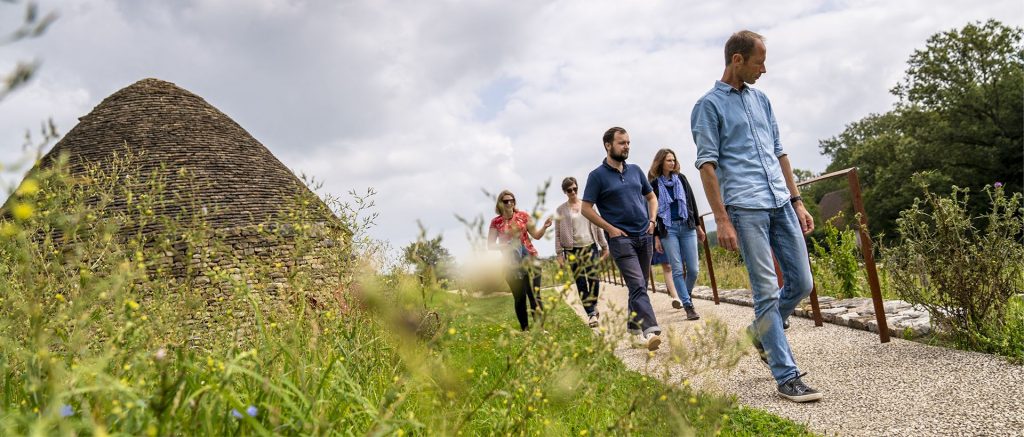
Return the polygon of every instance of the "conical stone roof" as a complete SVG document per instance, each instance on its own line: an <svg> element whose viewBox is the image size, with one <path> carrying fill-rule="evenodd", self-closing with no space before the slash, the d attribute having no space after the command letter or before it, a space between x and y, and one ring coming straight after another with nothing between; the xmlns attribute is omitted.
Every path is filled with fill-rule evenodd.
<svg viewBox="0 0 1024 437"><path fill-rule="evenodd" d="M308 193L306 186L264 146L233 120L200 97L169 82L151 78L141 80L107 97L86 116L41 159L40 164L45 167L62 154L68 155L71 174L83 171L86 163L105 163L126 149L139 156L135 163L141 176L158 169L187 170L191 178L169 177L165 189L169 192L200 191L191 193L204 209L205 220L213 229L227 229L268 222L285 208L293 205L297 193ZM326 205L318 201L313 207L329 220L334 219ZM185 208L191 205L174 205L173 201L164 208Z"/></svg>

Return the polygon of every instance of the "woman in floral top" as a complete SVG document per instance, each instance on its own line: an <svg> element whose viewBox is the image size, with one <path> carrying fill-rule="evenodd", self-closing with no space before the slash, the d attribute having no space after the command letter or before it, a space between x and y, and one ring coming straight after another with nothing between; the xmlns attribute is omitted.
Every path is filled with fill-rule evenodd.
<svg viewBox="0 0 1024 437"><path fill-rule="evenodd" d="M536 229L533 218L526 212L517 209L515 197L510 191L504 190L497 197L495 211L498 215L491 221L487 240L489 249L502 251L511 263L506 279L514 297L514 307L521 329L525 331L530 327L526 307L527 298L535 318L543 311L539 296L534 288L530 269L537 252L530 239L540 239L552 224L552 219L548 218L541 229Z"/></svg>

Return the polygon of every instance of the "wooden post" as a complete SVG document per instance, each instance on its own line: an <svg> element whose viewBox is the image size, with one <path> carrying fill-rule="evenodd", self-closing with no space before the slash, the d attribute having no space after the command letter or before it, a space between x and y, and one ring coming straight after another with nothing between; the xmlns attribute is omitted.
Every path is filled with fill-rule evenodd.
<svg viewBox="0 0 1024 437"><path fill-rule="evenodd" d="M719 305L719 298L713 264L712 256L708 239L706 237L703 243L709 278L711 283L711 287L713 291L713 300L715 305ZM704 216L698 217L699 223L706 236L707 233L703 217Z"/></svg>
<svg viewBox="0 0 1024 437"><path fill-rule="evenodd" d="M863 206L860 186L856 168L854 167L848 174L849 183L853 205L859 217L859 231L861 239L861 248L867 272L869 285L870 285L880 340L883 344L890 341L890 337L885 314L876 267L873 256L873 248L868 229L867 216Z"/></svg>

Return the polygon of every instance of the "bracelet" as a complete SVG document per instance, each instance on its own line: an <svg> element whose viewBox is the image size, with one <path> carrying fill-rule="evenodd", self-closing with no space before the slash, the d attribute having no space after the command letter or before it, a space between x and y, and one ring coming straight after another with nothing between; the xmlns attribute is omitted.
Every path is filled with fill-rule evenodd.
<svg viewBox="0 0 1024 437"><path fill-rule="evenodd" d="M802 196L798 196L800 195L792 197L789 199L791 203L795 204L795 202L800 201L802 202Z"/></svg>
<svg viewBox="0 0 1024 437"><path fill-rule="evenodd" d="M655 221L653 220L649 220L649 223L656 225L657 225Z"/></svg>

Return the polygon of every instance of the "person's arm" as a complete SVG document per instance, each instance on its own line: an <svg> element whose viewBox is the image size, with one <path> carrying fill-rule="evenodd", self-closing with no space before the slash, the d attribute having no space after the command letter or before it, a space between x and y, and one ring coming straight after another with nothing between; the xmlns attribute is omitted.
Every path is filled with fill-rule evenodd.
<svg viewBox="0 0 1024 437"><path fill-rule="evenodd" d="M647 234L654 234L655 224L655 219L654 219L657 215L658 206L658 202L657 198L652 190L645 195L647 203L649 215L649 220L647 230Z"/></svg>
<svg viewBox="0 0 1024 437"><path fill-rule="evenodd" d="M584 200L582 203L582 207L581 212L585 218L607 232L609 237L610 238L614 238L624 235L624 232L615 227L603 219L593 208L593 203Z"/></svg>
<svg viewBox="0 0 1024 437"><path fill-rule="evenodd" d="M736 232L729 218L722 199L714 164L709 162L703 164L700 168L700 174L705 193L716 222L717 233L719 245L728 250L733 251L737 250L738 246L738 242Z"/></svg>
<svg viewBox="0 0 1024 437"><path fill-rule="evenodd" d="M564 265L564 260L563 247L561 241L561 233L562 225L567 218L564 214L563 208L561 206L556 209L556 215L558 218L555 225L555 236L554 234L556 259L560 267Z"/></svg>
<svg viewBox="0 0 1024 437"><path fill-rule="evenodd" d="M800 196L799 189L796 184L791 165L787 155L783 154L778 158L786 183L788 189L792 198ZM802 231L805 235L811 233L814 229L814 222L813 218L807 211L802 200L798 200L792 203L800 223Z"/></svg>
<svg viewBox="0 0 1024 437"><path fill-rule="evenodd" d="M601 260L605 259L609 254L609 248L607 240L604 234L599 227L595 224L591 223L590 226L592 236L595 241L598 245L601 252Z"/></svg>
<svg viewBox="0 0 1024 437"><path fill-rule="evenodd" d="M529 216L527 223L528 227L528 231L531 237L536 240L542 239L546 231L552 224L552 218L550 217L547 218L542 228L538 229L535 227L536 223L532 217L533 216Z"/></svg>
<svg viewBox="0 0 1024 437"><path fill-rule="evenodd" d="M497 243L498 232L494 227L490 227L488 233L487 242L487 246L489 250L500 250L502 249L501 245Z"/></svg>

